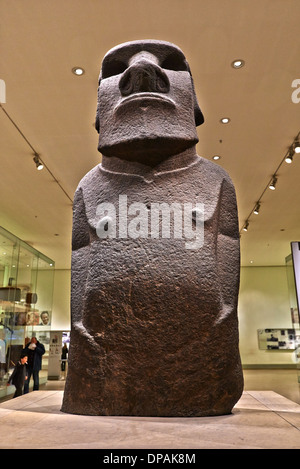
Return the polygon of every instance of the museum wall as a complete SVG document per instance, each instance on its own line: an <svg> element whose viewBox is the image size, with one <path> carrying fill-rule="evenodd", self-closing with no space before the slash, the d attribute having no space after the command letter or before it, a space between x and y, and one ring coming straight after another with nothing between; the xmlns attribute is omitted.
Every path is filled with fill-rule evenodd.
<svg viewBox="0 0 300 469"><path fill-rule="evenodd" d="M239 300L239 309L240 350L243 366L247 367L272 366L291 366L295 363L293 351L259 350L258 346L257 329L274 328L287 329L292 327L286 271L286 267L252 267L242 267ZM70 330L70 294L71 274L70 270L56 270L54 282L53 313L52 329L66 331Z"/></svg>
<svg viewBox="0 0 300 469"><path fill-rule="evenodd" d="M292 323L289 299L286 266L279 267L243 267L241 270L241 276L238 315L239 316L240 348L241 356L244 367L251 365L257 366L260 365L293 365L295 353L290 350L259 350L258 346L257 329L292 329Z"/></svg>
<svg viewBox="0 0 300 469"><path fill-rule="evenodd" d="M54 286L53 305L53 309L52 330L70 331L70 296L71 274L70 270L55 270Z"/></svg>

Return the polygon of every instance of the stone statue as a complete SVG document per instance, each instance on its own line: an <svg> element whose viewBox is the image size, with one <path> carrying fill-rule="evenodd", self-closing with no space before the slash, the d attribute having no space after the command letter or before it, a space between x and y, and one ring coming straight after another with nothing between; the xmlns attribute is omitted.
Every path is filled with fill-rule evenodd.
<svg viewBox="0 0 300 469"><path fill-rule="evenodd" d="M243 380L238 345L237 305L239 284L239 237L235 190L227 173L219 166L197 155L195 146L198 140L196 129L204 120L196 98L190 68L182 51L171 43L154 40L126 42L110 50L104 57L99 80L96 126L99 133L99 150L103 155L101 164L92 169L80 182L74 198L71 311L72 323L69 365L62 408L62 412L93 415L170 416L210 416L230 413L242 394Z"/></svg>

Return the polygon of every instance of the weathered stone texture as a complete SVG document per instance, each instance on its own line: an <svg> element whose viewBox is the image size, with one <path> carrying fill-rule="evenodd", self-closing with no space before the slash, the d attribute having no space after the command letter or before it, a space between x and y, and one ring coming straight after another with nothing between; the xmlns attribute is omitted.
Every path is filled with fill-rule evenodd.
<svg viewBox="0 0 300 469"><path fill-rule="evenodd" d="M180 71L183 54L173 45L157 41L144 41L122 45L106 55L100 78L97 124L99 132L99 148L103 154L102 164L91 170L79 183L74 202L72 273L72 324L69 366L62 411L70 413L95 415L172 416L203 416L229 413L243 392L243 380L238 345L237 303L239 284L239 239L235 191L229 176L222 168L197 155L195 125L204 122L195 97L189 68ZM186 239L139 237L108 237L100 240L97 230L99 226L98 205L106 201L120 208L120 195L126 195L127 208L134 202L142 203L149 212L149 227L153 203L201 203L204 207L204 245L196 249L186 249ZM169 53L177 54L176 71L161 66L175 60ZM120 101L132 95L135 99L123 105L124 110L119 115ZM160 98L165 95L176 104L171 107ZM117 212L115 221L118 228L124 212ZM125 68L113 62L121 58L128 64ZM174 221L171 216L171 234L174 227ZM110 72L104 67L108 61L110 65ZM140 81L131 83L138 76ZM187 93L186 100L180 100Z"/></svg>

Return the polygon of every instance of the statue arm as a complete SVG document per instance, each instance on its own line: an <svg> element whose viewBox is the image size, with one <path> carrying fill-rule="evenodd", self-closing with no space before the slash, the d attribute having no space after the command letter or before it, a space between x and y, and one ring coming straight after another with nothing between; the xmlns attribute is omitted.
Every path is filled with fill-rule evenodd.
<svg viewBox="0 0 300 469"><path fill-rule="evenodd" d="M225 178L222 185L219 206L219 220L217 244L218 266L221 292L223 301L223 313L229 313L236 310L238 298L240 271L240 245L237 207L235 190L233 185L229 178Z"/></svg>
<svg viewBox="0 0 300 469"><path fill-rule="evenodd" d="M71 288L71 306L72 322L74 323L82 320L82 315L84 303L86 281L89 263L90 240L89 229L83 196L81 187L75 192L73 207L73 219L72 242L72 265Z"/></svg>
<svg viewBox="0 0 300 469"><path fill-rule="evenodd" d="M73 218L72 241L72 250L73 252L85 246L89 245L90 240L89 233L89 227L87 219L84 201L81 186L76 191L74 196L73 207Z"/></svg>

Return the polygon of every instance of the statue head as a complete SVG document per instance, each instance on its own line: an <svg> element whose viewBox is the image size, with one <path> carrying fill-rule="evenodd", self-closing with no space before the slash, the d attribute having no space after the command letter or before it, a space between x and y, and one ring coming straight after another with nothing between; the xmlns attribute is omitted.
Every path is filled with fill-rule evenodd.
<svg viewBox="0 0 300 469"><path fill-rule="evenodd" d="M183 53L176 45L168 42L153 40L144 40L124 43L113 48L105 56L103 60L99 80L97 113L96 118L96 128L99 134L99 141L98 150L106 156L114 156L125 159L141 161L147 163L148 158L160 160L179 153L195 145L198 141L196 127L205 121L196 98L193 81L189 66Z"/></svg>

